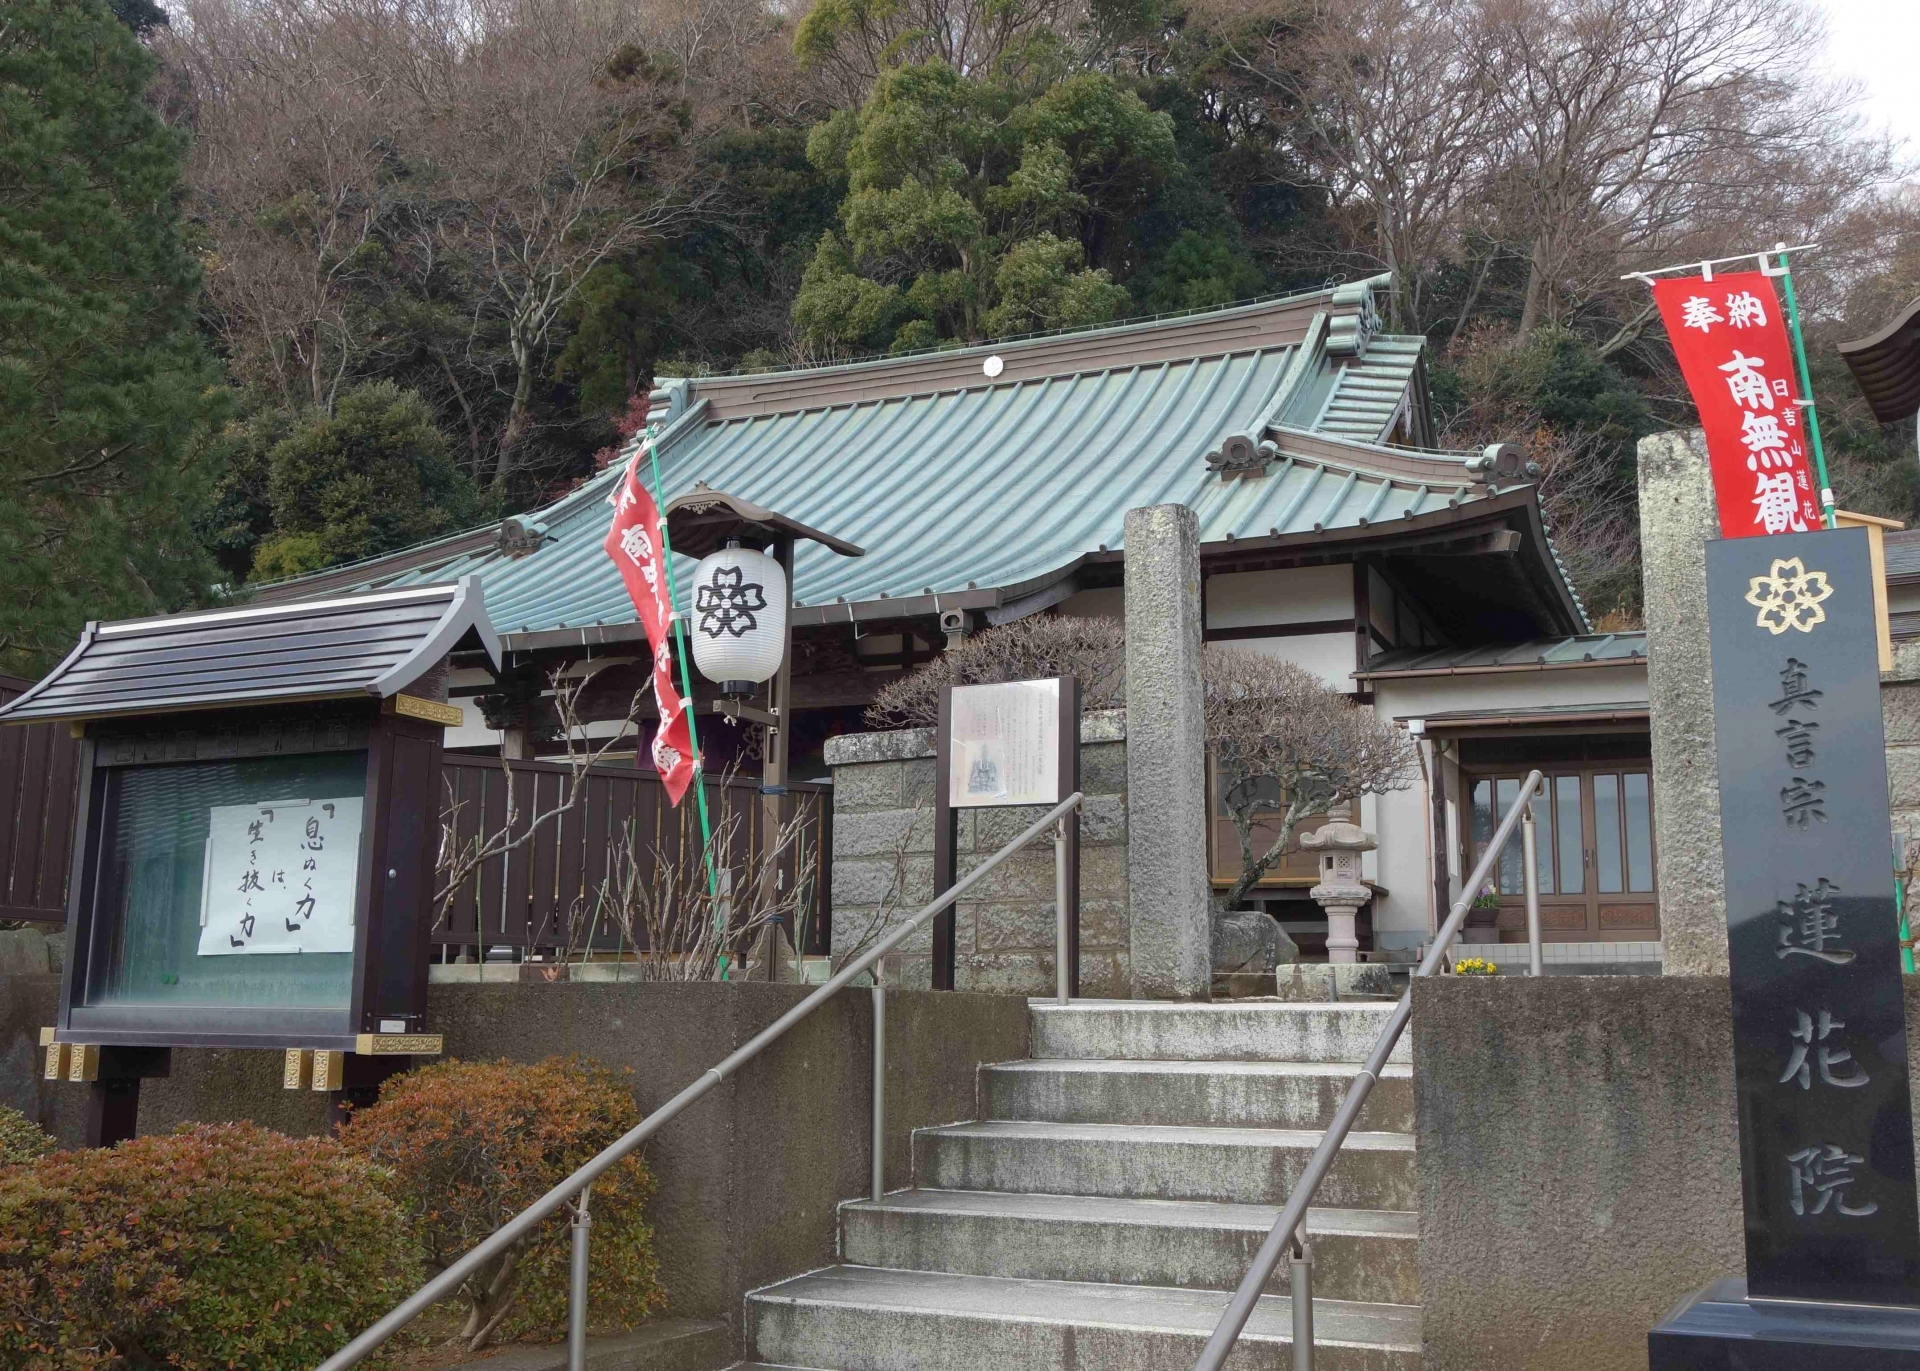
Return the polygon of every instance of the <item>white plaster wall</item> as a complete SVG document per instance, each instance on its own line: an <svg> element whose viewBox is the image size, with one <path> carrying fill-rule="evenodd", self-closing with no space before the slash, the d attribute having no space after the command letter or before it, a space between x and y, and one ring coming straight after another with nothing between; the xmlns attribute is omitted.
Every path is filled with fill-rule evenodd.
<svg viewBox="0 0 1920 1371"><path fill-rule="evenodd" d="M1887 589L1888 608L1890 613L1920 610L1920 585L1889 585Z"/></svg>
<svg viewBox="0 0 1920 1371"><path fill-rule="evenodd" d="M1382 680L1375 682L1375 710L1383 717L1398 721L1466 710L1493 712L1573 705L1644 707L1648 698L1645 664L1626 666ZM1449 853L1429 854L1431 839L1429 799L1418 773L1412 788L1382 796L1376 802L1378 848L1376 881L1389 892L1375 903L1374 934L1380 945L1412 947L1425 940L1430 930L1431 859L1447 860Z"/></svg>
<svg viewBox="0 0 1920 1371"><path fill-rule="evenodd" d="M1400 645L1395 623L1396 597L1392 589L1378 573L1369 568L1368 606L1370 622L1389 642Z"/></svg>
<svg viewBox="0 0 1920 1371"><path fill-rule="evenodd" d="M1225 574L1210 577L1205 581L1206 628L1214 629L1353 618L1353 572L1350 565L1339 565Z"/></svg>
<svg viewBox="0 0 1920 1371"><path fill-rule="evenodd" d="M1375 827L1371 828L1380 842L1379 848L1368 856L1375 858L1375 870L1370 876L1387 894L1376 897L1373 919L1375 946L1413 947L1424 941L1428 932L1428 850L1426 794L1417 772L1412 789L1393 792L1374 799Z"/></svg>
<svg viewBox="0 0 1920 1371"><path fill-rule="evenodd" d="M1313 673L1333 688L1353 694L1358 688L1352 677L1355 666L1355 637L1349 632L1232 640L1221 645L1245 649L1295 664Z"/></svg>
<svg viewBox="0 0 1920 1371"><path fill-rule="evenodd" d="M1491 712L1575 705L1646 705L1648 696L1645 662L1626 666L1574 668L1430 677L1391 678L1374 681L1376 707L1383 716L1394 719L1423 718L1429 715L1467 710Z"/></svg>

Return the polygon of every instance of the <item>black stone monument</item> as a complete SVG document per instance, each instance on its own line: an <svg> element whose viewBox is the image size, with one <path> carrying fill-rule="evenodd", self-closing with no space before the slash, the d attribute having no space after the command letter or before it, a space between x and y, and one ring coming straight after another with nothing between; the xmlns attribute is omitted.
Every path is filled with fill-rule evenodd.
<svg viewBox="0 0 1920 1371"><path fill-rule="evenodd" d="M1746 1280L1726 1279L1685 1299L1649 1336L1650 1371L1884 1371L1920 1367L1920 1229L1893 874L1872 570L1864 529L1712 541L1706 551L1747 1261Z"/></svg>

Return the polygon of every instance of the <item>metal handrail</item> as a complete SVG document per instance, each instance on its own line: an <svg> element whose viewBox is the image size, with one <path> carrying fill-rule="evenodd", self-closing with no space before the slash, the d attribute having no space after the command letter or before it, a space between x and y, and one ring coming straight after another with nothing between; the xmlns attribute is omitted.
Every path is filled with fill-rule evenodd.
<svg viewBox="0 0 1920 1371"><path fill-rule="evenodd" d="M1412 989L1409 984L1336 1113L1274 1225L1230 1301L1194 1367L1194 1371L1219 1371L1245 1326L1283 1254L1293 1249L1294 1363L1296 1371L1312 1371L1311 1257L1304 1243L1295 1239L1311 1201L1351 1130L1410 1018ZM1531 802L1543 779L1536 769L1526 777L1513 804L1488 843L1479 862L1413 976L1430 976L1463 923L1474 897L1526 812L1531 832ZM1530 859L1522 878L1531 887L1538 878ZM1537 895L1529 900L1530 908L1537 908ZM1537 930L1537 915L1530 921Z"/></svg>
<svg viewBox="0 0 1920 1371"><path fill-rule="evenodd" d="M542 1220L566 1205L574 1211L568 1359L572 1371L584 1366L585 1284L588 1221L585 1191L603 1173L775 1041L954 902L985 875L1082 804L1083 793L1073 793L806 998L566 1178L323 1363L316 1371L343 1371L356 1365L430 1306L454 1292L466 1278L516 1242ZM578 1194L582 1197L578 1205L568 1203Z"/></svg>

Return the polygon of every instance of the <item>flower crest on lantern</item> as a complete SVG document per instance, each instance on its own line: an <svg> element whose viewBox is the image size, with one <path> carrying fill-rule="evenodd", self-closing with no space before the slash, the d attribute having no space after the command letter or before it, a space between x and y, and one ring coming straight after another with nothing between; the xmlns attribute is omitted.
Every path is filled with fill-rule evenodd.
<svg viewBox="0 0 1920 1371"><path fill-rule="evenodd" d="M788 594L786 576L777 559L764 553L732 543L702 559L693 573L693 655L699 671L731 695L747 694L776 674L786 651Z"/></svg>
<svg viewBox="0 0 1920 1371"><path fill-rule="evenodd" d="M754 695L757 685L776 679L788 646L791 594L787 572L796 542L812 542L841 557L863 556L862 548L750 501L698 482L668 503L663 512L670 545L676 553L701 558L694 572L687 624L695 666L727 696ZM770 704L776 714L784 708L777 685Z"/></svg>

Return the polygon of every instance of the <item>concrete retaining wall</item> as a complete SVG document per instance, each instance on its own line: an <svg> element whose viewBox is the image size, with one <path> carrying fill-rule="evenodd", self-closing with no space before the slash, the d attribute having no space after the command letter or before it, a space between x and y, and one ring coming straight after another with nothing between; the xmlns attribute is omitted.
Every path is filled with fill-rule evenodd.
<svg viewBox="0 0 1920 1371"><path fill-rule="evenodd" d="M1419 1175L1420 1255L1426 1371L1645 1371L1646 1333L1683 1295L1721 1276L1745 1274L1728 981L1724 977L1669 976L1653 978L1434 978L1416 982L1413 1023ZM1906 984L1910 1042L1920 1021L1920 983Z"/></svg>
<svg viewBox="0 0 1920 1371"><path fill-rule="evenodd" d="M825 757L833 772L833 936L836 955L845 956L873 929L873 939L933 899L935 761L932 729L841 736L827 741ZM1082 724L1082 787L1087 797L1081 832L1081 993L1090 997L1129 995L1125 722L1122 711L1088 713ZM956 978L960 989L1021 995L1050 993L1054 984L1054 869L1052 844L1042 838L983 879L979 898L959 904L956 925ZM1042 816L1044 807L960 811L955 865L962 876ZM926 929L888 960L888 981L918 988L930 985L931 932Z"/></svg>
<svg viewBox="0 0 1920 1371"><path fill-rule="evenodd" d="M849 989L665 1129L645 1152L660 1184L649 1213L672 1315L726 1319L738 1332L743 1295L749 1290L835 1261L835 1205L868 1190L871 1038L870 995ZM763 984L433 985L427 1022L445 1033L449 1056L527 1061L574 1052L630 1071L641 1110L658 1107L804 996L808 987ZM888 1184L908 1185L911 1129L977 1118L977 1067L1028 1056L1029 1018L1025 1002L1012 996L890 991L887 1008ZM281 1089L279 1053L179 1049L171 1078L144 1083L140 1132L162 1132L183 1121L249 1119L300 1136L325 1129L326 1096ZM21 1108L69 1143L77 1140L85 1087L41 1082L35 1069L38 1027L52 1022L59 989L55 976L0 976L0 1101Z"/></svg>

